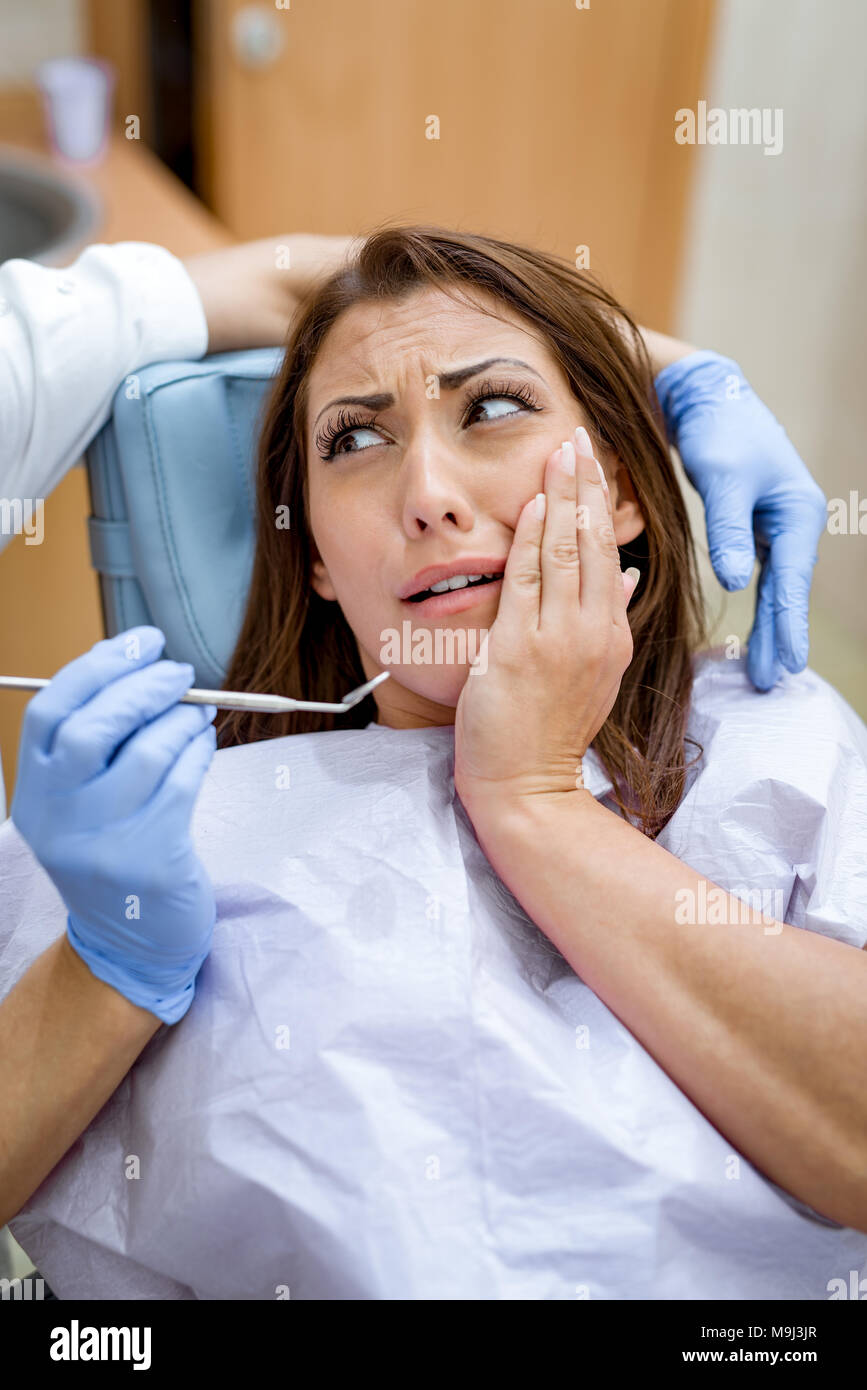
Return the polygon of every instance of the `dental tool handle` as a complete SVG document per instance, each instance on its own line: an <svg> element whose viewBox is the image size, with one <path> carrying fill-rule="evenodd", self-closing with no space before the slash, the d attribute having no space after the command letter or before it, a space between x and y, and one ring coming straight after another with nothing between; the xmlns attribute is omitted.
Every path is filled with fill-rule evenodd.
<svg viewBox="0 0 867 1390"><path fill-rule="evenodd" d="M390 676L388 672L382 672L363 685L348 693L341 703L310 701L268 694L191 688L178 702L200 705L213 705L219 708L254 712L283 713L298 710L344 713ZM48 685L51 678L0 676L0 688L38 690Z"/></svg>
<svg viewBox="0 0 867 1390"><path fill-rule="evenodd" d="M31 691L43 688L50 683L50 678L35 678L8 676L2 676L0 679L0 688L18 689Z"/></svg>
<svg viewBox="0 0 867 1390"><path fill-rule="evenodd" d="M298 702L291 698L261 694L191 688L178 702L200 705L213 705L221 708L275 713L291 711L297 708Z"/></svg>
<svg viewBox="0 0 867 1390"><path fill-rule="evenodd" d="M271 713L283 713L299 709L312 709L329 712L344 712L347 705L318 702L308 702L266 694L199 689L191 688L178 702L200 705L212 704L220 708ZM0 676L0 688L36 691L49 685L51 678Z"/></svg>

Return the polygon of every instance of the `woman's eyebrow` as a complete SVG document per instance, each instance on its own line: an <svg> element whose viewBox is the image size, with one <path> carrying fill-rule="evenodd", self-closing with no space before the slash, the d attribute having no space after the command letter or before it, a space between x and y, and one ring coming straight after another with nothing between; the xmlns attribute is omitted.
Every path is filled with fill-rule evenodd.
<svg viewBox="0 0 867 1390"><path fill-rule="evenodd" d="M494 365L505 364L522 367L543 380L539 372L522 360L503 357L495 357L475 364L438 374L439 383L447 390L457 389L467 380ZM394 404L394 396L390 393L378 393L365 396L347 396L334 399L321 409L313 423L314 428L323 413L332 407L338 405L355 405L362 406L374 411L380 411Z"/></svg>

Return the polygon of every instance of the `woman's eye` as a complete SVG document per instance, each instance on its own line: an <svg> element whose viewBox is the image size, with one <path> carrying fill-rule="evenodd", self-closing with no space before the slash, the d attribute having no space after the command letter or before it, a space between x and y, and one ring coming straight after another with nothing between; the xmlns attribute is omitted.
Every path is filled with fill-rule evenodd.
<svg viewBox="0 0 867 1390"><path fill-rule="evenodd" d="M505 415L509 415L517 413L523 413L525 407L513 397L505 395L485 397L475 402L470 410L468 419L478 410L483 407L487 411L489 407L496 407L487 418L491 419L500 418ZM505 403L511 408L503 409L501 403Z"/></svg>
<svg viewBox="0 0 867 1390"><path fill-rule="evenodd" d="M368 434L374 436L373 443L382 443L382 439L369 427L358 426L350 429L343 433L334 443L334 453L347 452L358 452L363 451L363 448L372 447L368 444L359 448L345 449L342 447L346 441L359 434Z"/></svg>
<svg viewBox="0 0 867 1390"><path fill-rule="evenodd" d="M329 426L322 436L317 437L317 446L322 457L326 460L345 453L357 453L384 442L374 423L353 425L341 414L335 426ZM541 409L531 397L525 400L522 396L505 391L501 392L490 391L485 395L478 396L468 407L465 419L467 424L473 423L473 418L480 409L484 408L485 414L481 419L483 423ZM359 444L356 438L367 434L370 438L367 444ZM355 447L346 447L346 442L355 438Z"/></svg>

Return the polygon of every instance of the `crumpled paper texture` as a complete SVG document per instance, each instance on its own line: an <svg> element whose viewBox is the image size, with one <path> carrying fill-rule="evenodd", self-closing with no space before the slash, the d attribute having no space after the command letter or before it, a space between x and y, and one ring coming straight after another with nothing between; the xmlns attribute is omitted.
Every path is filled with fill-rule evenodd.
<svg viewBox="0 0 867 1390"><path fill-rule="evenodd" d="M767 1180L716 1130L528 918L488 865L453 786L454 727L401 731L371 724L367 729L303 735L217 752L196 805L193 836L217 890L218 922L193 1005L179 1025L160 1029L109 1101L11 1224L12 1231L60 1299L826 1299L830 1279L867 1276L867 1236L828 1221ZM744 886L781 892L785 920L860 948L867 938L867 729L831 687L809 670L760 696L748 683L744 663L706 654L698 660L690 729L705 749L681 805L658 842L728 891ZM9 820L0 829L0 996L66 925L62 901ZM585 760L585 782L603 800L611 785L592 751Z"/></svg>

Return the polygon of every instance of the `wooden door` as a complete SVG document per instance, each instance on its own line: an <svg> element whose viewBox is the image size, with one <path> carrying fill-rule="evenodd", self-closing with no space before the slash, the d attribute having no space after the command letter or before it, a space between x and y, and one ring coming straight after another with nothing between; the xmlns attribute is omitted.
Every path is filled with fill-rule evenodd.
<svg viewBox="0 0 867 1390"><path fill-rule="evenodd" d="M218 217L241 238L291 231L356 234L383 221L428 221L525 241L574 259L576 246L589 246L590 264L643 322L664 330L670 327L693 150L674 141L675 111L700 99L713 0L419 0L307 0L251 5L244 0L200 0L197 12L200 127L207 167L205 193ZM280 50L258 67L249 56L270 44Z"/></svg>

